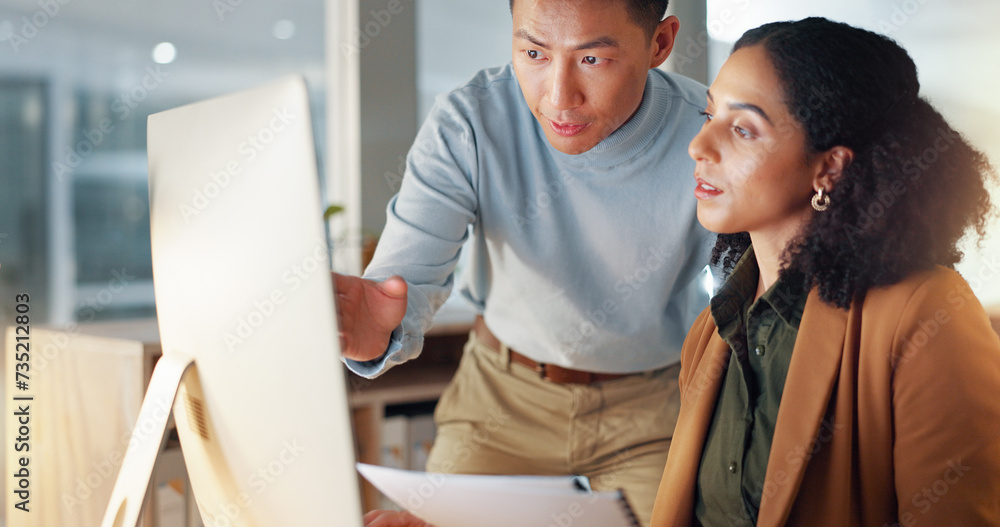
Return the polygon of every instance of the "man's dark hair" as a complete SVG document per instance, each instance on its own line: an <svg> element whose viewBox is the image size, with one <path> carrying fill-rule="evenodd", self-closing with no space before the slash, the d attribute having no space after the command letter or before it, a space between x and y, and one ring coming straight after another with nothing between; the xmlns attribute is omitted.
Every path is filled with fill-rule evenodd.
<svg viewBox="0 0 1000 527"><path fill-rule="evenodd" d="M648 36L651 38L656 28L665 16L668 5L668 0L616 0L626 2L629 15L634 23L645 30ZM512 14L514 0L509 0L509 6Z"/></svg>
<svg viewBox="0 0 1000 527"><path fill-rule="evenodd" d="M765 51L783 87L785 104L804 132L810 155L841 145L852 149L855 157L832 186L829 209L814 215L784 251L782 272L801 277L807 287L816 286L823 301L844 308L871 288L897 283L913 272L937 265L952 267L963 256L956 243L969 228L984 236L986 219L992 210L986 183L996 176L986 157L974 148L920 95L916 65L903 48L885 36L822 18L810 18L795 22L775 22L746 32L734 46L734 51L754 45ZM748 233L720 234L712 259L728 271L750 244Z"/></svg>

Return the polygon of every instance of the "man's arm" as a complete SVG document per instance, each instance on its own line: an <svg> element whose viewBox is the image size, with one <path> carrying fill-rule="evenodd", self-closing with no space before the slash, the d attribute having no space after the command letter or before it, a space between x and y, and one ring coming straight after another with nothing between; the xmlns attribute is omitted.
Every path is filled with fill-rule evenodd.
<svg viewBox="0 0 1000 527"><path fill-rule="evenodd" d="M468 235L468 226L475 220L478 210L478 196L473 184L478 174L475 137L469 117L477 111L460 91L440 99L421 128L408 155L400 190L387 206L387 221L374 256L363 278L369 280L338 278L338 295L347 294L341 300L340 312L348 367L357 374L374 378L390 367L414 358L422 348L424 332L430 327L434 314L451 292L454 271L461 247Z"/></svg>

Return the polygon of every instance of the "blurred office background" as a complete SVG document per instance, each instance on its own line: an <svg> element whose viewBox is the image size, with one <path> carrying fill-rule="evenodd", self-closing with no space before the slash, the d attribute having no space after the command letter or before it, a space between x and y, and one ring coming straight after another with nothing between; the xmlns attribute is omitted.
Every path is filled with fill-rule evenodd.
<svg viewBox="0 0 1000 527"><path fill-rule="evenodd" d="M313 93L323 94L323 1L317 0L286 3L258 1L228 2L124 0L3 0L0 4L0 150L0 232L7 235L0 242L0 298L7 299L18 293L30 293L35 324L45 320L60 323L153 315L146 156L146 119L149 114L295 73L305 74ZM313 97L318 132L323 131L323 97ZM8 318L12 302L0 301L0 308Z"/></svg>
<svg viewBox="0 0 1000 527"><path fill-rule="evenodd" d="M510 57L510 17L504 0L359 0L352 20L340 25L355 29L330 39L331 9L339 11L348 0L213 0L0 0L0 324L11 324L14 294L28 292L36 324L153 316L145 152L145 125L148 114L295 73L304 75L310 86L319 160L331 186L342 176L330 156L328 98L331 60L352 54L345 40L355 38L362 77L361 108L360 216L361 230L376 236L381 229L385 202L397 187L406 146L437 95L466 80L480 68L504 64ZM709 82L741 31L767 21L822 15L885 32L902 42L918 63L925 92L961 131L1000 164L1000 73L995 67L1000 38L991 26L1000 16L1000 4L992 0L849 0L842 2L755 0L713 0L697 5L673 0L684 26L669 67ZM986 304L1000 304L1000 226L996 221L983 248L970 247L961 268Z"/></svg>

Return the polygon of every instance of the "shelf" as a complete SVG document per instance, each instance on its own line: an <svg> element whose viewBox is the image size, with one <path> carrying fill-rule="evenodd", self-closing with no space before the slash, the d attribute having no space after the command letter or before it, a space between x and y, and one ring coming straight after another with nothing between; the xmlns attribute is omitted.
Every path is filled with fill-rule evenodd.
<svg viewBox="0 0 1000 527"><path fill-rule="evenodd" d="M348 384L351 390L350 397L350 406L356 408L373 404L389 405L425 401L436 400L450 381L457 368L457 363L419 363L419 359L390 370L377 379L366 379L355 376L351 372L345 373L351 376Z"/></svg>

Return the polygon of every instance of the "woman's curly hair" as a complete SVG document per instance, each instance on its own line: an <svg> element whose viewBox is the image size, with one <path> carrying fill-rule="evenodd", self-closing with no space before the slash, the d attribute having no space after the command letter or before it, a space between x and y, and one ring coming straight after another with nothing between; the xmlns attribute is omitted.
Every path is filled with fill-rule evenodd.
<svg viewBox="0 0 1000 527"><path fill-rule="evenodd" d="M766 51L784 87L785 104L804 130L811 155L839 145L850 148L855 156L830 191L830 207L815 214L782 255L783 272L802 276L807 287L817 286L822 300L845 309L871 288L896 283L914 271L938 264L952 268L963 255L956 245L971 225L982 240L991 206L986 182L996 176L986 157L972 146L920 95L916 67L906 51L886 36L822 18L810 18L795 22L776 22L746 32L732 50L759 45ZM711 261L728 272L751 243L748 233L719 234Z"/></svg>

